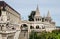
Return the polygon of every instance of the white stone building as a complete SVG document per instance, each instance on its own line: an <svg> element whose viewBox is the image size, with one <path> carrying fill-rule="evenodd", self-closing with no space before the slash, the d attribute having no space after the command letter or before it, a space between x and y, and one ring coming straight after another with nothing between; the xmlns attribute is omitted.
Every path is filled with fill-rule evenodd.
<svg viewBox="0 0 60 39"><path fill-rule="evenodd" d="M50 17L50 13L49 10L47 16L42 17L39 10L38 5L35 11L32 11L29 17L29 20L23 20L22 22L21 17L21 15L11 7L5 2L4 1L0 1L0 39L28 39L29 37L29 33L34 30L35 32L48 31L50 32L51 31L55 29L55 22L53 22L51 16Z"/></svg>

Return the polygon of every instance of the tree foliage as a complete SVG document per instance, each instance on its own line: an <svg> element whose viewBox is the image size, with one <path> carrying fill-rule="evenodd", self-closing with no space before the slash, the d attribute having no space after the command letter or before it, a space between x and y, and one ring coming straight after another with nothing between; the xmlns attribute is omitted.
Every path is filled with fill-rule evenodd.
<svg viewBox="0 0 60 39"><path fill-rule="evenodd" d="M51 32L44 32L44 31L39 33L35 32L31 32L30 37L29 39L60 39L60 30L54 30Z"/></svg>
<svg viewBox="0 0 60 39"><path fill-rule="evenodd" d="M34 18L36 11L32 11L30 15L28 16L29 20L28 18L29 21L34 21Z"/></svg>

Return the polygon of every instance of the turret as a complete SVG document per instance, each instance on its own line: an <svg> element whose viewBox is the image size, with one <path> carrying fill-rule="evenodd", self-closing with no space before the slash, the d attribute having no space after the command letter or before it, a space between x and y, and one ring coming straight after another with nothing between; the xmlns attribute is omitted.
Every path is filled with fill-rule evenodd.
<svg viewBox="0 0 60 39"><path fill-rule="evenodd" d="M35 16L40 16L40 14L39 9L37 4L36 12Z"/></svg>
<svg viewBox="0 0 60 39"><path fill-rule="evenodd" d="M50 11L48 9L47 17L50 18L51 18Z"/></svg>
<svg viewBox="0 0 60 39"><path fill-rule="evenodd" d="M37 4L36 12L34 17L34 21L41 21L42 20L40 14L39 9Z"/></svg>
<svg viewBox="0 0 60 39"><path fill-rule="evenodd" d="M51 17L49 10L46 17L46 20L44 21L51 22L52 18L51 20Z"/></svg>

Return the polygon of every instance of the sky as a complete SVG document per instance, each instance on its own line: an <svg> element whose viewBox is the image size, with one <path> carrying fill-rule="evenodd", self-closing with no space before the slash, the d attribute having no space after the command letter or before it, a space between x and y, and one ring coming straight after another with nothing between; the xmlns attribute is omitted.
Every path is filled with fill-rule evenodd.
<svg viewBox="0 0 60 39"><path fill-rule="evenodd" d="M55 21L56 22L56 26L60 26L60 0L3 0L7 3L18 12L21 14L21 19L28 20L28 17L31 12L31 11L36 10L37 5L38 5L41 17L42 16L46 15L44 16L46 16L48 12L49 9L51 16L54 22Z"/></svg>

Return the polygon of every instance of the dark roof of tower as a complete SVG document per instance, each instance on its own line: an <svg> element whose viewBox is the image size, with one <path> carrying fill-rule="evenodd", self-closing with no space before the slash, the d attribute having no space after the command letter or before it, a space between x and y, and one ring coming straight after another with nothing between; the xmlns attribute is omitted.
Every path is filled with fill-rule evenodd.
<svg viewBox="0 0 60 39"><path fill-rule="evenodd" d="M0 1L0 7L3 6L4 7L8 6L10 8L18 14L21 15L9 5L4 1Z"/></svg>

